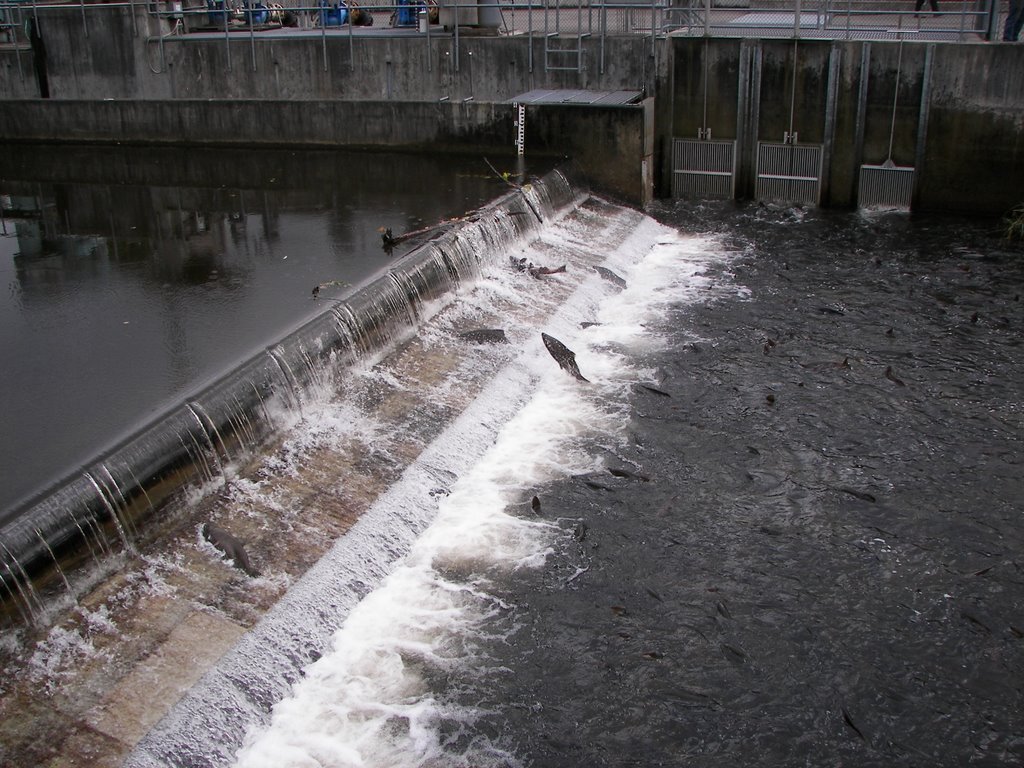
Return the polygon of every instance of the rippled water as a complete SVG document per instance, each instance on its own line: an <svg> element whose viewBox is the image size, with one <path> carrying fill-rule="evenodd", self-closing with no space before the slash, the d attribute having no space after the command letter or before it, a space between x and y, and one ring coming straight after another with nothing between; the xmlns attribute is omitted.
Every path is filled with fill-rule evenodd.
<svg viewBox="0 0 1024 768"><path fill-rule="evenodd" d="M321 151L141 149L19 146L0 148L0 282L0 352L5 362L0 389L0 512L13 512L17 502L51 484L284 335L389 265L391 255L382 249L380 228L392 228L395 236L463 214L508 189L480 158ZM310 298L316 285L321 287L319 303Z"/></svg>
<svg viewBox="0 0 1024 768"><path fill-rule="evenodd" d="M402 364L385 360L358 376L376 394L329 405L290 439L345 439L365 429L357 463L378 461L408 436L376 431L368 403L412 397L407 388L422 376L438 410L456 406L460 375L438 380L429 361L464 343L462 328L502 324L511 342L464 358L475 373L494 363L495 375L346 535L139 744L132 765L361 766L436 768L611 766L1015 766L1024 762L1024 574L1021 569L1022 307L1024 249L1001 240L997 223L741 206L655 205L655 219L591 198L511 255L544 265L570 264L564 276L538 282L497 255L494 268L424 328ZM326 501L320 493L286 502L285 478L325 456L291 449L288 440L256 482L239 482L235 494L274 524L309 517ZM360 575L374 555L423 509L434 522L371 581ZM586 384L559 371L539 340L540 330L554 334L574 350ZM209 599L211 615L228 612L259 586L234 573L233 591ZM290 659L302 672L281 702L273 659ZM195 562L210 555L178 539L165 554ZM625 289L591 271L597 263L624 279ZM345 484L340 459L325 484ZM353 535L364 522L381 537Z"/></svg>
<svg viewBox="0 0 1024 768"><path fill-rule="evenodd" d="M605 457L609 466L630 470L623 478L605 472L551 483L538 489L544 519L557 520L564 532L545 567L501 580L495 594L508 608L495 618L468 684L440 677L437 689L486 713L468 730L452 724L447 733L456 752L482 738L512 756L506 763L534 766L1020 765L1024 759L1024 565L1022 445L1024 251L1001 240L997 223L743 207L739 209L661 205L653 213L673 226L710 235L709 249L737 255L708 272L717 287L703 303L680 303L647 328L667 346L632 350L637 363L660 372L655 390L638 388L631 398L630 439Z"/></svg>

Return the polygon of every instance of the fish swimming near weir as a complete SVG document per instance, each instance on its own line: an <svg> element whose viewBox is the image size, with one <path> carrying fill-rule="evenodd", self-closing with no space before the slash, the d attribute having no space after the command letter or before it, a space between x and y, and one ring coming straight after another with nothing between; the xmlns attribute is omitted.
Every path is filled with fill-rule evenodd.
<svg viewBox="0 0 1024 768"><path fill-rule="evenodd" d="M459 333L459 338L469 342L485 344L488 343L496 344L503 343L508 343L508 339L503 329L475 329Z"/></svg>
<svg viewBox="0 0 1024 768"><path fill-rule="evenodd" d="M541 279L542 276L564 273L567 271L567 265L565 264L555 268L535 265L524 257L518 258L510 255L510 264L515 271L522 272L527 272L536 279Z"/></svg>
<svg viewBox="0 0 1024 768"><path fill-rule="evenodd" d="M564 345L561 341L542 332L541 336L546 348L562 369L569 373L577 379L584 382L590 382L581 373L575 359L575 353Z"/></svg>
<svg viewBox="0 0 1024 768"><path fill-rule="evenodd" d="M893 370L892 366L888 366L885 371L885 377L892 382L898 386L903 387L907 385L899 378L898 378Z"/></svg>
<svg viewBox="0 0 1024 768"><path fill-rule="evenodd" d="M202 534L204 538L233 561L233 565L252 577L258 577L261 573L252 566L243 543L231 534L221 528L205 523L202 527Z"/></svg>
<svg viewBox="0 0 1024 768"><path fill-rule="evenodd" d="M621 277L611 270L601 266L595 266L594 268L602 278L624 289L627 285L626 281Z"/></svg>
<svg viewBox="0 0 1024 768"><path fill-rule="evenodd" d="M536 279L540 279L542 276L563 273L565 273L567 265L564 264L555 268L531 265L528 269L529 274Z"/></svg>

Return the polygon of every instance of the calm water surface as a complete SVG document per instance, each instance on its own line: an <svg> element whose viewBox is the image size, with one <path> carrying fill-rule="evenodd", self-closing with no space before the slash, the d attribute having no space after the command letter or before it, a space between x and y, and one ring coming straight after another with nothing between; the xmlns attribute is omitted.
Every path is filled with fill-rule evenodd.
<svg viewBox="0 0 1024 768"><path fill-rule="evenodd" d="M0 508L9 514L22 501L55 482L324 309L386 267L393 256L381 249L381 227L398 235L466 212L508 190L481 158L316 151L248 151L0 146L0 192L3 214L0 236L0 351L4 360L0 382ZM315 285L322 285L319 302L311 297Z"/></svg>

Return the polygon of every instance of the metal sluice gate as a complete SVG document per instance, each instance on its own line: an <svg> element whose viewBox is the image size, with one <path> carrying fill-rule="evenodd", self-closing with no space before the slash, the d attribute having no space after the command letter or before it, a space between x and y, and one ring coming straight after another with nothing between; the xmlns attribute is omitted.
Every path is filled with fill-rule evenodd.
<svg viewBox="0 0 1024 768"><path fill-rule="evenodd" d="M736 142L728 140L700 140L674 139L672 145L672 197L690 199L733 199L735 195L736 155Z"/></svg>
<svg viewBox="0 0 1024 768"><path fill-rule="evenodd" d="M784 202L811 205L817 205L820 201L823 158L823 149L821 145L788 143L758 142L757 151L757 170L755 190L755 198L760 201Z"/></svg>
<svg viewBox="0 0 1024 768"><path fill-rule="evenodd" d="M858 205L862 207L911 209L915 176L915 168L911 166L897 166L889 159L879 165L862 165L860 170L858 192Z"/></svg>
<svg viewBox="0 0 1024 768"><path fill-rule="evenodd" d="M903 42L901 38L899 45L897 66L895 77L887 156L882 164L863 164L860 169L858 189L858 206L864 208L893 208L909 210L912 206L915 180L915 168L911 166L898 166L893 159L893 153L903 53ZM926 59L926 74L930 68L930 53ZM925 94L923 90L921 99L924 104Z"/></svg>

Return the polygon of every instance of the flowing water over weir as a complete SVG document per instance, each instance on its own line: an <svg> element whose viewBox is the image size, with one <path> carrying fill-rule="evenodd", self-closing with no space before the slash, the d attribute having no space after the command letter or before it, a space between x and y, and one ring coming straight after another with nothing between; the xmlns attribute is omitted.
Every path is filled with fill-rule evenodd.
<svg viewBox="0 0 1024 768"><path fill-rule="evenodd" d="M114 767L548 768L557 766L1020 765L1024 748L1017 724L1024 715L1024 586L1019 559L1024 360L1020 355L1022 252L976 224L754 206L654 206L655 218L593 197L554 174L524 193L513 193L434 244L429 255L387 277L378 295L339 304L259 363L276 388L258 394L244 420L223 403L250 402L245 386L190 400L180 422L203 462L177 521L148 543L140 519L126 514L116 469L88 473L111 518L75 516L90 561L120 566L88 589L68 570L53 577L82 595L48 631L40 629L2 682L6 736L0 761L44 765L55 757ZM208 521L245 539L257 577L233 567L199 533ZM540 334L562 341L584 380L560 369ZM23 580L10 580L27 612L46 613Z"/></svg>
<svg viewBox="0 0 1024 768"><path fill-rule="evenodd" d="M347 689L355 723L334 722L338 750L327 764L346 764L346 749L370 755L381 764L404 764L418 752L447 760L431 732L444 707L408 701L422 685L406 668L450 653L433 643L459 642L451 632L476 623L474 604L483 594L458 582L479 569L538 566L559 526L542 520L522 520L502 508L529 505L529 488L554 473L594 471L600 461L569 446L573 436L614 443L622 426L621 399L646 374L632 370L612 348L639 340L644 307L672 290L677 297L699 290L702 282L691 275L703 260L658 266L657 257L637 279L634 301L598 314L598 303L622 291L619 273L632 268L664 237L667 251L678 261L682 250L670 232L637 212L590 199L537 232L523 255L493 229L483 231L471 250L497 255L498 280L487 280L418 333L424 347L396 370L433 365L456 356L449 334L477 315L502 328L511 344L488 343L431 386L430 399L450 416L432 416L425 447L336 543L139 744L128 765L219 765L229 763L246 733L264 723L273 704L285 698L311 660L322 656L330 688L335 674L355 684ZM570 340L580 333L582 323L610 351L586 360L587 373L603 381L581 402L577 381L558 369L540 341L540 329ZM248 760L267 765L290 764L272 735L270 748L250 747ZM351 636L352 648L332 651L332 634ZM416 416L402 428L413 435L424 431ZM319 719L308 704L296 705L301 718ZM324 682L313 672L302 685L316 688ZM561 270L549 275L528 272L537 266ZM546 202L534 206L550 219L552 206ZM468 273L464 261L450 270L452 276ZM569 201L575 194L567 187L559 195ZM495 757L484 749L472 759ZM393 737L396 726L410 743ZM616 323L599 331L597 321ZM432 279L407 282L428 286Z"/></svg>
<svg viewBox="0 0 1024 768"><path fill-rule="evenodd" d="M161 530L167 501L187 487L227 480L227 466L254 453L293 415L300 415L309 390L323 384L326 365L339 370L404 340L462 281L476 279L487 259L543 224L543 219L571 202L574 193L563 176L557 173L507 196L474 214L469 224L447 231L399 261L388 272L348 298L203 391L179 409L115 449L0 529L0 573L6 601L29 620L41 605L34 591L48 588L64 567L74 567L113 549L132 549L136 539L149 540L148 529Z"/></svg>

